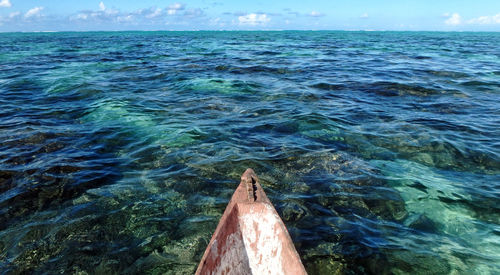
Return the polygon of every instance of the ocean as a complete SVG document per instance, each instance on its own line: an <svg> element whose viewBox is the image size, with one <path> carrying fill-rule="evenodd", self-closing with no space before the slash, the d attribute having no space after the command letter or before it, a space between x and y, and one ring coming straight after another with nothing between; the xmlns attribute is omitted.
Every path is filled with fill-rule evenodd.
<svg viewBox="0 0 500 275"><path fill-rule="evenodd" d="M272 32L120 32L0 33L0 273L72 273L85 274L106 273L193 274L243 171L250 166L259 175L261 183L287 227L304 264L310 274L500 274L500 33L292 31Z"/></svg>

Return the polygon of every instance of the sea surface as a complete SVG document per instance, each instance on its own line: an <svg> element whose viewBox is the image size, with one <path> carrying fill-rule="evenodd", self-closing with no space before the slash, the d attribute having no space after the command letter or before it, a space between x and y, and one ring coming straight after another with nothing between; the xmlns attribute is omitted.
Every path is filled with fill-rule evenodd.
<svg viewBox="0 0 500 275"><path fill-rule="evenodd" d="M285 223L309 274L500 274L500 33L380 32L233 32L107 32L85 33L0 33L0 273L47 273L110 274L117 273L192 274L244 170L249 166L258 173L263 187Z"/></svg>

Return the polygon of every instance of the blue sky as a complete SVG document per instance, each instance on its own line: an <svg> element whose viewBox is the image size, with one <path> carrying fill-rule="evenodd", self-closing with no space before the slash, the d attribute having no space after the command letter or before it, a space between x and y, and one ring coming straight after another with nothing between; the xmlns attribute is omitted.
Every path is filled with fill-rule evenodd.
<svg viewBox="0 0 500 275"><path fill-rule="evenodd" d="M61 0L0 0L0 31L52 31L137 30L279 30L283 29L308 30L435 30L446 31L500 31L500 0L383 0L362 0L278 1L211 0L175 1L146 0L138 1L125 0L83 1Z"/></svg>

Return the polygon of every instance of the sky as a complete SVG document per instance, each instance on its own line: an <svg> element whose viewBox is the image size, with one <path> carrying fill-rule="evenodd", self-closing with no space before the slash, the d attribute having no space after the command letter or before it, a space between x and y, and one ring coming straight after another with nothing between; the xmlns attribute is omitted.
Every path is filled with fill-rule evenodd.
<svg viewBox="0 0 500 275"><path fill-rule="evenodd" d="M500 0L347 0L321 0L315 1L293 0L256 1L240 0L211 0L173 1L149 0L134 1L130 0L88 0L84 1L62 0L0 0L0 32L35 31L100 31L129 30L392 30L429 31L500 31Z"/></svg>

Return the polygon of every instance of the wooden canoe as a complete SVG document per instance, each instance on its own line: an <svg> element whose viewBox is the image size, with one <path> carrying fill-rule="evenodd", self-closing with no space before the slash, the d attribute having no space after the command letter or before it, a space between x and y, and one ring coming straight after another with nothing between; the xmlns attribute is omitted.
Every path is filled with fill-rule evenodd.
<svg viewBox="0 0 500 275"><path fill-rule="evenodd" d="M209 274L307 274L285 226L260 185L257 177L252 169L247 169L241 177L241 181L223 214L197 269L196 274L202 275Z"/></svg>

